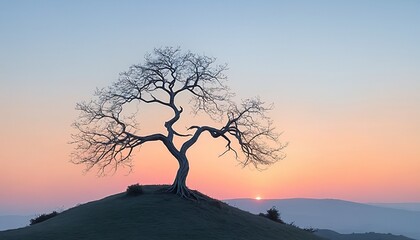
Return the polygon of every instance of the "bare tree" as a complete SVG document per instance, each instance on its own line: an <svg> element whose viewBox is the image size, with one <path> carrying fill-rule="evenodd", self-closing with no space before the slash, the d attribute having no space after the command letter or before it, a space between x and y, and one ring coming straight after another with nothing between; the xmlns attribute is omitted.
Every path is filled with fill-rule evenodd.
<svg viewBox="0 0 420 240"><path fill-rule="evenodd" d="M72 162L78 164L86 164L88 170L96 166L102 175L107 168L114 169L121 165L131 165L133 149L148 142L159 141L164 145L179 163L179 167L175 180L168 190L186 198L193 198L194 194L186 187L186 180L189 170L187 152L197 141L203 133L208 133L211 137L223 139L226 143L226 148L222 155L228 152L233 152L236 158L245 166L251 164L255 166L271 164L285 157L282 151L285 145L278 142L278 135L274 131L271 121L265 114L271 107L266 105L257 98L243 100L240 104L236 104L231 100L233 95L225 84L226 77L223 73L226 69L226 65L216 65L214 58L182 51L178 48L167 47L154 50L153 54L147 55L144 64L134 65L130 67L128 71L121 73L119 79L108 88L96 90L94 101L77 103L76 109L80 111L80 115L73 125L78 131L73 135L75 150L72 154ZM136 114L125 116L124 108L132 103L160 105L169 109L173 112L172 117L163 123L166 131L147 135L140 134L135 119ZM182 106L177 105L177 99L190 95L192 109L194 113L206 112L214 121L220 123L219 127L192 125L187 127L184 134L175 130L174 124L178 122L184 110ZM183 141L179 148L174 143L174 137Z"/></svg>

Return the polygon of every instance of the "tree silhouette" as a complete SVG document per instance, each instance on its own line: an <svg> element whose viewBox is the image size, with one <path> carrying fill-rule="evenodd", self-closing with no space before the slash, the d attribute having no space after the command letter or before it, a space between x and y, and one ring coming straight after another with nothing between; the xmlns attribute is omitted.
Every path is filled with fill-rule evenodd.
<svg viewBox="0 0 420 240"><path fill-rule="evenodd" d="M228 152L233 152L236 158L245 166L251 164L255 166L271 164L285 157L282 151L285 145L278 142L279 134L275 133L271 121L265 114L271 108L257 98L243 100L240 104L235 104L232 100L233 95L225 84L226 78L224 74L227 65L216 65L214 58L182 51L178 48L167 47L155 49L153 53L146 56L144 64L132 65L127 72L121 73L119 79L108 88L97 89L94 99L88 102L77 103L76 109L80 111L80 115L73 125L78 132L72 136L75 147L71 160L75 164L85 164L89 170L97 166L101 175L109 168L116 170L119 165L131 165L134 149L148 142L159 141L164 145L179 163L179 167L174 182L168 190L186 198L192 198L197 197L186 187L186 180L189 170L187 152L197 141L203 133L208 133L211 137L223 139L226 143L226 148L222 155ZM173 113L170 119L162 123L166 131L142 136L136 122L136 112L128 116L124 113L131 103L159 105L170 109ZM181 118L184 108L176 103L180 99L190 95L192 111L197 114L203 112L207 113L220 127L192 125L188 126L185 134L175 130L174 124ZM183 143L178 148L174 143L174 138Z"/></svg>

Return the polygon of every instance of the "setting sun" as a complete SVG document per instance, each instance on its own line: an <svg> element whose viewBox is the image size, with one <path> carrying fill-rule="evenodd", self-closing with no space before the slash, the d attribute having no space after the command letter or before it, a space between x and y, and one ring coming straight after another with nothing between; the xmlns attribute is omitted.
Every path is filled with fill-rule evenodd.
<svg viewBox="0 0 420 240"><path fill-rule="evenodd" d="M258 196L254 199L259 200L263 199L259 196Z"/></svg>

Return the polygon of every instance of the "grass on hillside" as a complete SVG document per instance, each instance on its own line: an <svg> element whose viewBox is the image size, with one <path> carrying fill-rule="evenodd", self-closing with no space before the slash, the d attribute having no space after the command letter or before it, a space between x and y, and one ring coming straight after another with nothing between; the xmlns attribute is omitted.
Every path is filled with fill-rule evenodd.
<svg viewBox="0 0 420 240"><path fill-rule="evenodd" d="M40 239L44 240L89 239L113 240L120 239L128 240L133 239L162 240L169 239L173 240L204 239L227 239L232 240L237 239L262 240L269 239L300 240L321 239L316 236L292 226L277 223L265 218L248 213L216 200L207 197L203 200L196 202L182 199L175 195L158 191L163 187L155 186L145 186L143 194L136 196L128 196L124 193L117 194L100 200L83 204L65 211L55 217L35 225L19 229L0 232L0 240L23 240L27 239L35 240Z"/></svg>

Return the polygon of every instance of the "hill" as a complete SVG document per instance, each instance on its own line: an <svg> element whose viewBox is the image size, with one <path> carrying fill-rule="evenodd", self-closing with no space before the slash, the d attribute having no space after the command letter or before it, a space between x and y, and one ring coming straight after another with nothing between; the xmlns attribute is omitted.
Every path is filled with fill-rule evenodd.
<svg viewBox="0 0 420 240"><path fill-rule="evenodd" d="M256 201L255 199L235 199L224 201L231 205L250 212L255 213L263 212L274 205L280 211L282 219L287 222L293 222L297 225L303 227L311 227L321 229L330 229L342 233L363 233L367 232L390 233L397 235L402 235L416 239L420 239L420 212L387 208L339 200L329 199L277 199Z"/></svg>
<svg viewBox="0 0 420 240"><path fill-rule="evenodd" d="M97 239L106 240L125 239L123 240L138 239L158 240L173 239L242 239L257 240L272 239L303 240L320 239L315 235L291 226L277 223L230 206L217 200L212 199L203 195L204 199L197 202L182 199L175 195L161 192L159 186L146 186L142 195L132 197L122 193L110 196L100 200L91 202L72 208L61 213L57 216L46 221L28 227L0 232L0 240L20 240L79 239Z"/></svg>
<svg viewBox="0 0 420 240"><path fill-rule="evenodd" d="M324 238L330 240L413 240L413 239L405 237L406 236L398 236L390 234L371 233L360 233L344 234L340 234L336 232L330 230L326 230L322 229L315 232L316 235Z"/></svg>

